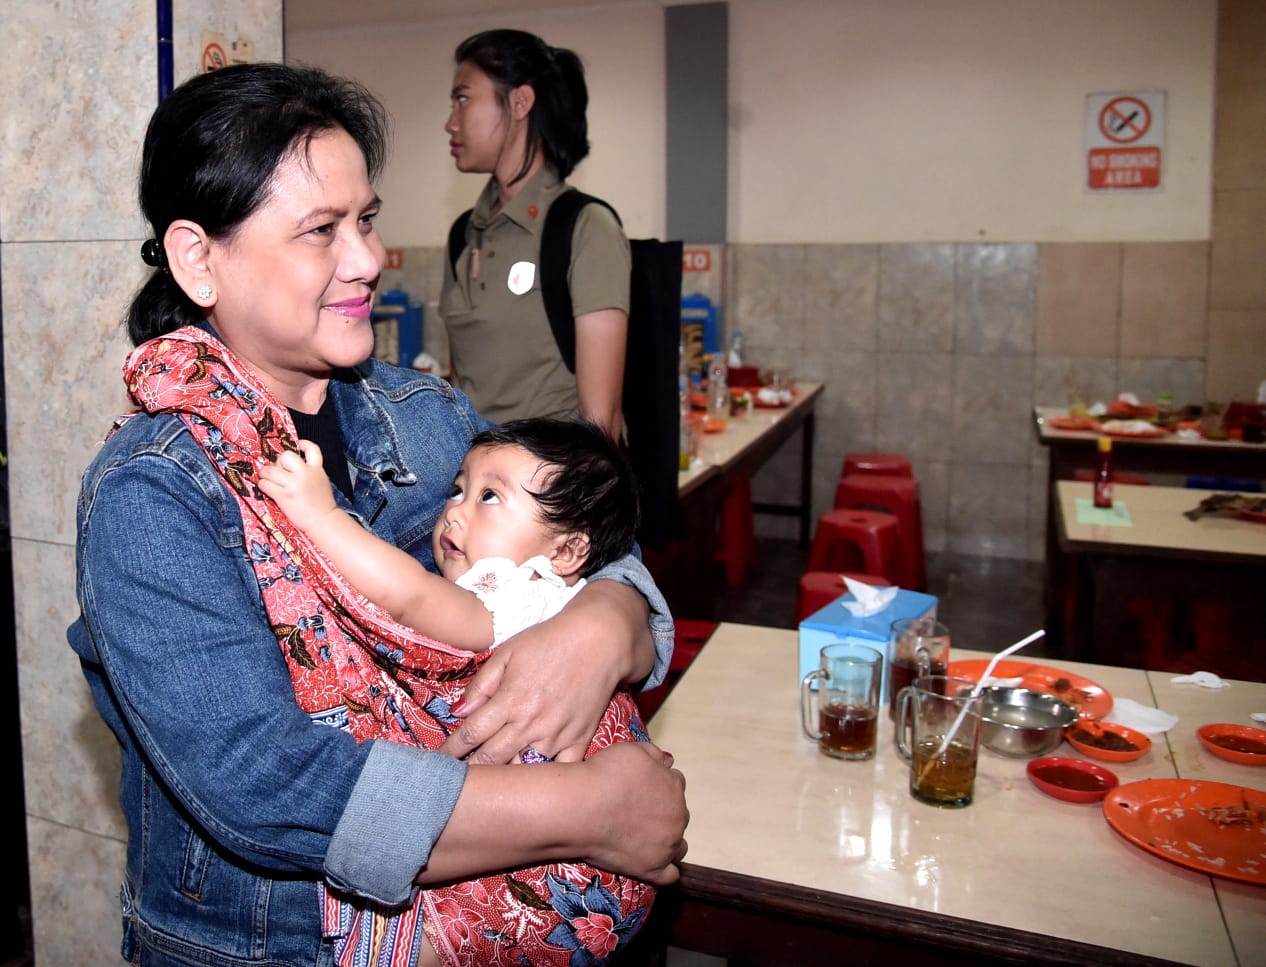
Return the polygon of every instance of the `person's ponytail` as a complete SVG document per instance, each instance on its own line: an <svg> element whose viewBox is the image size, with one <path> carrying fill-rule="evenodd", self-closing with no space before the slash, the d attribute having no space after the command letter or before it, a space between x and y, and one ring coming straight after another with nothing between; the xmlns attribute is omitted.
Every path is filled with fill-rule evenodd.
<svg viewBox="0 0 1266 967"><path fill-rule="evenodd" d="M587 113L588 96L582 61L573 51L562 48L550 48L552 69L546 72L534 87L537 97L535 112L538 122L537 126L543 150L562 178L568 177L579 162L588 155L590 147L587 137Z"/></svg>
<svg viewBox="0 0 1266 967"><path fill-rule="evenodd" d="M134 345L138 345L187 325L201 321L204 313L184 293L166 269L156 269L134 297L129 307L125 321L128 335Z"/></svg>

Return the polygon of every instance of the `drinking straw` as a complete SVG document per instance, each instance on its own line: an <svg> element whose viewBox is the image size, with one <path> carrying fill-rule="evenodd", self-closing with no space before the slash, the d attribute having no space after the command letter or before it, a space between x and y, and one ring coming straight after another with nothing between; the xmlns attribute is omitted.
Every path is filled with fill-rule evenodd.
<svg viewBox="0 0 1266 967"><path fill-rule="evenodd" d="M1005 657L1021 649L1044 635L1044 629L1039 629L998 653L992 658L970 694L972 699L979 696L997 664ZM942 741L935 755L925 762L923 771L919 777L920 782L936 759L943 755L971 705L965 704Z"/></svg>

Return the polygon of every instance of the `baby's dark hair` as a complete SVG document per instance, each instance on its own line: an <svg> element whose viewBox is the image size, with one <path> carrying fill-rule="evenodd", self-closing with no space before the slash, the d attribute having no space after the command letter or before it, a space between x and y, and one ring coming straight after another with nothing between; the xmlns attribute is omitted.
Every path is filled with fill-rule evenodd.
<svg viewBox="0 0 1266 967"><path fill-rule="evenodd" d="M475 436L470 447L520 446L549 466L552 472L545 474L542 488L532 493L540 505L542 521L562 532L579 532L590 538L590 553L580 573L585 578L632 551L639 519L638 487L630 462L620 445L612 441L602 429L589 421L546 418L531 418L507 422L484 430Z"/></svg>

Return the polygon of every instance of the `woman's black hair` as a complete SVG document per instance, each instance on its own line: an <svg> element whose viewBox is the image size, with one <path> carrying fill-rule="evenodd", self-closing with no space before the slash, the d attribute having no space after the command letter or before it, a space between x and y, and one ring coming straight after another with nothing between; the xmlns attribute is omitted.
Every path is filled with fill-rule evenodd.
<svg viewBox="0 0 1266 967"><path fill-rule="evenodd" d="M459 65L468 61L478 67L492 80L503 103L508 106L511 90L523 85L531 86L535 94L535 103L528 117L527 150L522 167L511 183L524 177L534 160L538 145L561 178L566 178L589 153L586 116L588 97L582 62L572 50L548 46L541 38L528 32L508 29L495 29L475 34L458 45L454 61Z"/></svg>
<svg viewBox="0 0 1266 967"><path fill-rule="evenodd" d="M523 448L549 466L540 490L532 492L540 507L542 520L560 533L580 532L589 538L591 551L580 573L586 577L631 552L639 519L638 484L625 452L597 425L587 421L544 418L528 418L495 425L475 435L470 447L514 446Z"/></svg>
<svg viewBox="0 0 1266 967"><path fill-rule="evenodd" d="M161 244L168 227L180 218L199 224L212 238L227 239L266 201L275 171L292 150L304 150L313 137L339 128L351 136L363 153L371 182L379 176L386 157L388 138L386 112L377 99L360 85L313 68L264 63L233 66L196 76L176 88L156 109L146 131L139 182L140 205L154 238L142 247L143 258L157 269L134 298L125 320L134 345L203 319L203 311L185 295L166 268Z"/></svg>

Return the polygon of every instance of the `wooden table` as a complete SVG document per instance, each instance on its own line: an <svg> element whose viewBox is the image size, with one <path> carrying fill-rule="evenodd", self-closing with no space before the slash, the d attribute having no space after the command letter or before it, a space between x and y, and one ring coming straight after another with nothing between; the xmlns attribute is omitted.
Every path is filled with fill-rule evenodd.
<svg viewBox="0 0 1266 967"><path fill-rule="evenodd" d="M815 405L824 388L820 383L797 382L795 400L785 408L752 408L742 415L730 419L722 432L700 434L699 452L690 469L679 473L678 488L685 535L670 554L647 553L648 565L667 596L676 616L711 619L719 588L715 559L717 522L724 500L738 477L753 474L796 434L800 433L800 477L798 498L795 502L753 504L753 512L798 517L801 545L807 549L812 529L812 466L815 426Z"/></svg>
<svg viewBox="0 0 1266 967"><path fill-rule="evenodd" d="M1104 821L1100 806L1067 804L1042 795L1024 776L1025 763L982 751L973 806L944 811L918 803L908 795L908 766L897 757L887 720L874 761L848 762L827 759L800 733L796 632L723 623L650 723L652 739L674 754L687 779L690 849L679 886L666 892L650 922L672 945L752 964L903 963L921 955L938 964L1022 962L1110 964L1176 962L1203 965L1260 964L1266 955L1259 923L1266 921L1266 888L1215 887L1208 877L1155 857L1124 840ZM1141 670L1058 662L1058 667L1086 676L1118 696L1155 705L1148 674ZM1138 762L1112 767L1122 782L1179 775L1163 740ZM1260 703L1266 710L1266 686L1245 685ZM1219 900L1234 895L1235 911L1225 919ZM960 650L953 658L988 657Z"/></svg>
<svg viewBox="0 0 1266 967"><path fill-rule="evenodd" d="M1222 609L1260 608L1262 587L1266 585L1266 524L1225 516L1203 516L1194 522L1183 515L1214 491L1158 486L1114 485L1114 514L1128 515L1129 527L1087 521L1086 504L1093 492L1090 482L1056 481L1052 514L1056 527L1061 573L1058 585L1063 601L1064 653L1099 660L1121 661L1136 635L1132 630L1139 620L1123 613L1131 599L1146 611L1147 598L1156 602L1151 611L1169 610L1144 637L1141 660L1150 668L1163 664L1172 629L1189 617L1179 613L1186 604L1198 598L1215 598Z"/></svg>
<svg viewBox="0 0 1266 967"><path fill-rule="evenodd" d="M1199 741L1195 730L1201 725L1211 723L1229 723L1259 727L1266 727L1250 718L1250 712L1266 712L1266 685L1233 681L1228 689L1210 690L1196 685L1173 683L1173 673L1149 671L1147 677L1158 707L1179 717L1178 724L1165 734L1165 742L1179 778L1228 783L1255 789L1266 789L1266 767L1244 766L1213 756ZM1246 965L1266 963L1266 917L1263 910L1264 887L1212 877L1212 883L1241 963Z"/></svg>
<svg viewBox="0 0 1266 967"><path fill-rule="evenodd" d="M1185 439L1170 433L1155 438L1113 437L1113 465L1115 469L1143 473L1217 475L1266 480L1266 444L1245 444L1238 440ZM1034 407L1034 429L1039 443L1049 451L1048 481L1071 479L1077 469L1095 468L1097 460L1097 433L1089 431L1064 431L1053 428L1048 421L1051 417L1066 415L1064 408Z"/></svg>
<svg viewBox="0 0 1266 967"><path fill-rule="evenodd" d="M1053 407L1034 407L1033 425L1037 440L1048 452L1048 496L1045 536L1044 603L1047 616L1047 629L1053 643L1064 646L1070 653L1076 651L1076 641L1069 641L1072 630L1064 626L1062 608L1069 589L1065 580L1070 566L1059 544L1055 504L1057 481L1072 479L1076 470L1096 467L1098 433L1087 431L1064 431L1053 428L1049 422L1052 417L1066 415L1066 409ZM1153 438L1113 437L1113 468L1118 471L1188 475L1214 475L1266 480L1266 445L1245 443L1235 440L1218 441L1180 438L1175 433Z"/></svg>

